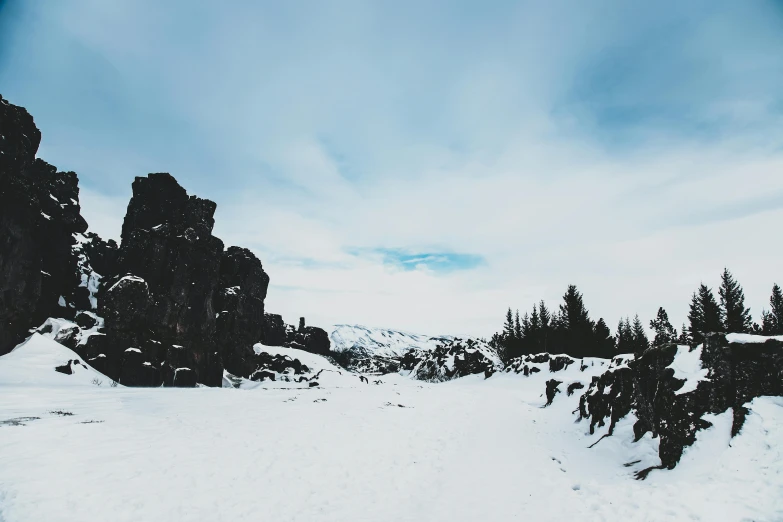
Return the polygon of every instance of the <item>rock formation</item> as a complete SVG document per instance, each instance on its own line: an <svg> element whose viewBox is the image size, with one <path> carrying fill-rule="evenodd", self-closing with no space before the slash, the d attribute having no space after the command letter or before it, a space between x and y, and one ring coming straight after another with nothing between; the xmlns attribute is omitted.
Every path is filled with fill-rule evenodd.
<svg viewBox="0 0 783 522"><path fill-rule="evenodd" d="M439 382L479 373L491 373L502 364L494 350L481 341L470 339L451 339L431 350L411 350L403 356L400 362L400 370L409 371L411 376L417 379L432 382Z"/></svg>
<svg viewBox="0 0 783 522"><path fill-rule="evenodd" d="M685 448L695 442L697 431L710 427L711 423L702 417L707 413L718 414L732 409L734 419L732 437L741 431L747 411L744 405L753 398L765 395L783 395L783 341L755 337L732 343L732 335L712 334L707 336L704 345L694 348L672 345L648 349L637 358L616 358L609 370L593 380L587 391L581 396L579 410L581 419L589 419L591 432L609 422L607 435L611 435L617 421L633 411L638 419L633 429L637 441L647 432L660 439L659 453L662 468L671 469L677 464ZM697 357L706 375L692 383L677 377L671 365L676 358L691 350ZM638 478L644 478L650 469L641 471Z"/></svg>
<svg viewBox="0 0 783 522"><path fill-rule="evenodd" d="M331 347L325 330L302 325L298 330L284 323L280 316L265 313L264 306L269 280L260 262L247 248L231 247L224 251L222 241L212 235L216 203L189 195L169 173L158 173L136 178L123 225L120 245L86 232L87 224L80 214L77 174L60 171L34 156L42 137L27 110L11 105L0 97L0 355L9 351L35 327L73 349L99 371L124 385L167 386L222 385L224 368L235 375L249 377L269 364L254 352L253 344L284 345L326 355Z"/></svg>
<svg viewBox="0 0 783 522"><path fill-rule="evenodd" d="M77 258L73 251L75 240L72 234L84 232L88 226L80 214L76 173L71 172L58 172L56 168L35 157L41 138L32 117L25 109L10 104L0 96L0 355L6 353L27 336L30 328L40 324L49 316L73 317L78 308L87 307L87 288L80 286Z"/></svg>

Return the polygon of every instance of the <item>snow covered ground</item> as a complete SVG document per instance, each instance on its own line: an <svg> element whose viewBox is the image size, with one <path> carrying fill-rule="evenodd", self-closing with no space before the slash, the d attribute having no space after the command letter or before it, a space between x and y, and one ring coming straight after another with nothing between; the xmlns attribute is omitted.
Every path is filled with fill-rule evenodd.
<svg viewBox="0 0 783 522"><path fill-rule="evenodd" d="M632 418L622 420L612 436L589 448L605 431L587 436L588 423L574 423L578 394L559 393L550 407L542 409L546 379L586 382L597 369L580 372L576 365L555 374L472 376L441 384L420 383L397 375L383 376L381 385L361 383L356 375L342 374L314 388L259 386L253 389L141 389L93 385L89 367L66 376L52 371L51 364L75 355L40 335L35 342L0 358L0 522L48 521L194 521L215 520L348 521L667 520L783 520L783 398L756 398L741 434L730 441L731 412L710 419L715 426L703 432L673 471L653 471L645 482L634 480L632 472L657 462L656 441L648 437L635 444L631 442Z"/></svg>

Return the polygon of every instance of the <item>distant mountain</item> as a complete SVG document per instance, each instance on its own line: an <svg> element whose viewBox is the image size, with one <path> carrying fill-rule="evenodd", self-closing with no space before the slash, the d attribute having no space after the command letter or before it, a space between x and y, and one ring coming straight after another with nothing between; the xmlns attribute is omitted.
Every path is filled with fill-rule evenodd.
<svg viewBox="0 0 783 522"><path fill-rule="evenodd" d="M426 351L434 350L437 346L453 340L454 336L430 336L405 332L397 330L381 328L373 328L357 325L335 325L329 336L331 343L331 350L335 352L349 352L356 357L373 357L396 358L402 357L411 349Z"/></svg>

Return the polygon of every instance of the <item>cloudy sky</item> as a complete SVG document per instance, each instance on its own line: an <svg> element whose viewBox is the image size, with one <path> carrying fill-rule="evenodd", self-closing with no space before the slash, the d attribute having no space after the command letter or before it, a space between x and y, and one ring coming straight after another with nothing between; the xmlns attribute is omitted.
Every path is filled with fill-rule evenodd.
<svg viewBox="0 0 783 522"><path fill-rule="evenodd" d="M569 283L578 285L592 314L615 326L620 316L639 314L647 322L662 305L677 325L684 321L690 295L701 281L716 287L724 265L742 282L755 318L766 304L773 281L783 284L783 4L778 1L702 1L554 0L545 2L367 1L310 2L99 0L0 0L0 94L31 112L43 134L39 157L80 175L83 212L95 232L118 239L133 176L170 171L189 192L218 202L215 233L227 243L252 248L272 278L266 307L293 322L303 314L311 324L356 323L430 333L489 335L500 327L506 306L528 310L540 298L556 306Z"/></svg>

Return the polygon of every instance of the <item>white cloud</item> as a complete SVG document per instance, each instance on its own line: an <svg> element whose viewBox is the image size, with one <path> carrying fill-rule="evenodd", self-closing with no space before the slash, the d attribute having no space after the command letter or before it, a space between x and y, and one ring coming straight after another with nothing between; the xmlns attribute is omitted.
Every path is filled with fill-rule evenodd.
<svg viewBox="0 0 783 522"><path fill-rule="evenodd" d="M603 316L612 328L621 315L652 317L659 305L667 308L673 321L684 321L689 295L702 280L714 286L725 264L744 286L756 318L779 271L783 245L772 233L783 225L783 172L781 96L783 37L775 23L781 16L769 4L651 2L529 2L458 9L452 4L342 2L295 7L291 5L181 3L177 5L135 0L111 4L88 0L49 4L34 45L62 33L102 60L73 65L64 83L73 86L73 114L85 115L78 134L86 142L74 151L69 129L43 129L46 159L83 174L82 204L89 223L101 235L118 238L127 198L102 195L149 171L171 171L190 192L218 201L216 234L226 242L254 249L273 279L267 306L292 321L304 314L311 324L355 322L435 333L492 334L508 306L526 309L542 298L555 307L569 282L579 286L594 317ZM433 272L425 262L412 271L385 263L377 248L426 255L453 253L481 255L486 262L468 271ZM105 63L111 65L112 91L75 97L80 90L99 85ZM100 94L114 100L125 117L112 129L112 114L94 108ZM131 121L136 132L108 147L99 137L121 131ZM45 45L28 62L42 68L51 60ZM47 121L49 112L30 104L27 108Z"/></svg>

